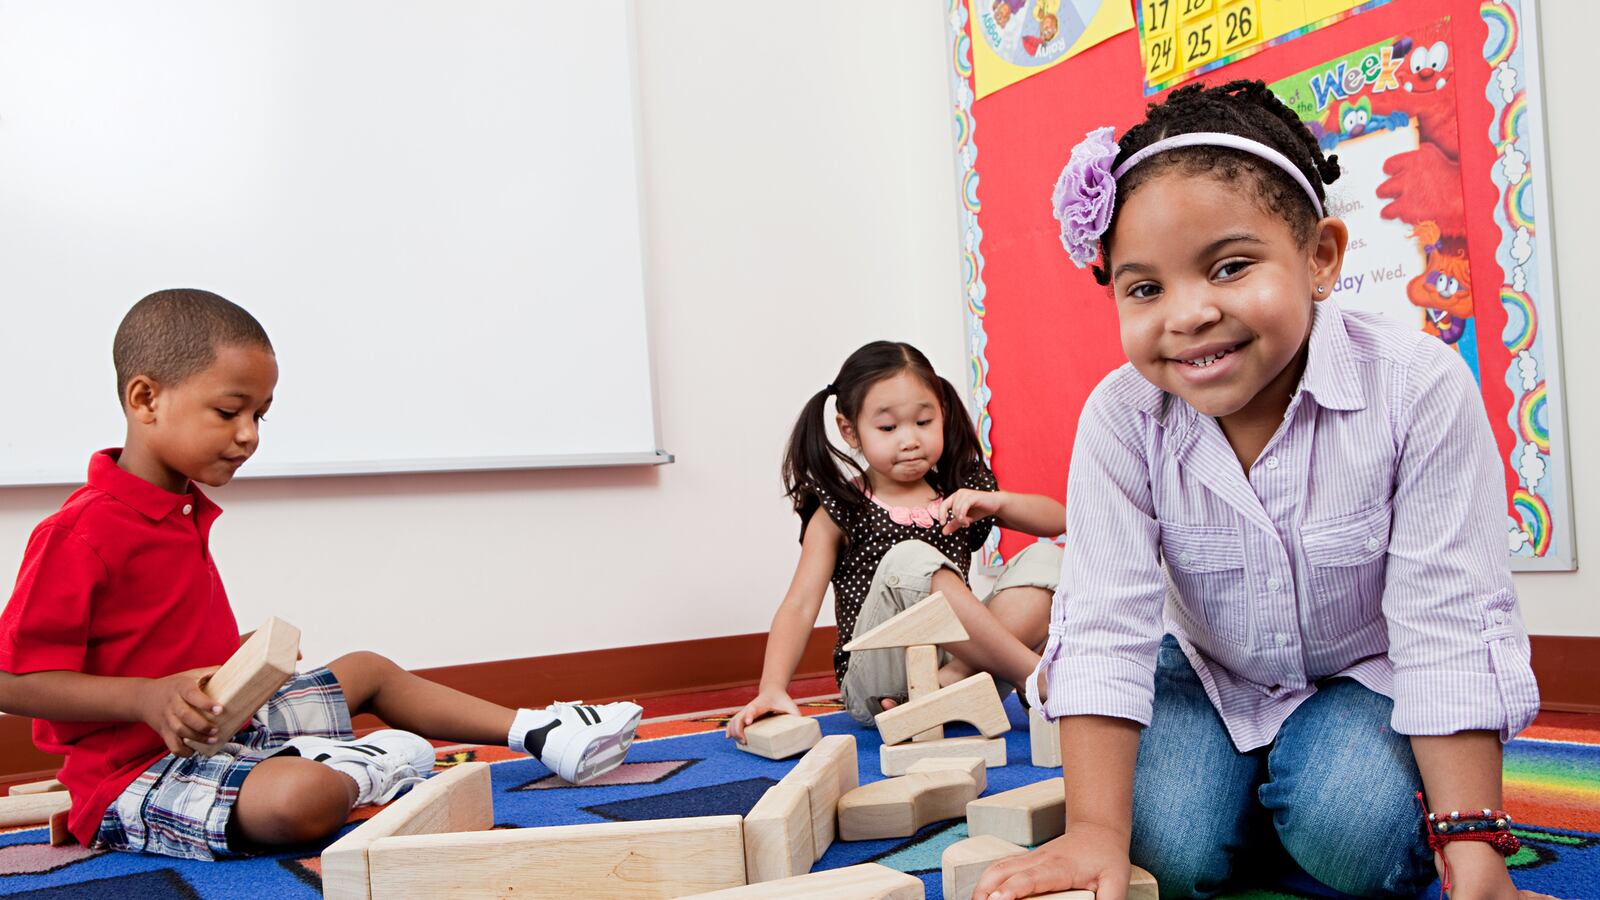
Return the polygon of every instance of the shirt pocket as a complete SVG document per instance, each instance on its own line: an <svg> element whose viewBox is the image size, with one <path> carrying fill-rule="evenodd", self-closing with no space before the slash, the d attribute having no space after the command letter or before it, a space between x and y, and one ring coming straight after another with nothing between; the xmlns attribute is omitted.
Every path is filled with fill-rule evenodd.
<svg viewBox="0 0 1600 900"><path fill-rule="evenodd" d="M1310 578L1311 628L1313 634L1330 638L1347 635L1381 615L1381 604L1384 588L1391 521L1391 508L1386 503L1336 519L1302 526L1302 545Z"/></svg>
<svg viewBox="0 0 1600 900"><path fill-rule="evenodd" d="M1245 575L1245 558L1239 529L1230 527L1163 524L1161 531L1162 553L1180 604L1189 617L1204 625L1209 635L1241 645L1245 643L1248 631L1249 606L1244 595Z"/></svg>

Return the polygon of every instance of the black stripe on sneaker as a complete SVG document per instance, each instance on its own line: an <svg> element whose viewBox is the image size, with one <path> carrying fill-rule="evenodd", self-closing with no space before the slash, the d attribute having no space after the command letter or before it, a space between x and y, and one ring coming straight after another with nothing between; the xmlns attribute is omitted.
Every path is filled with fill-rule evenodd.
<svg viewBox="0 0 1600 900"><path fill-rule="evenodd" d="M583 706L579 708L586 711L589 716L593 718L591 724L599 724L601 717L597 710L592 706Z"/></svg>
<svg viewBox="0 0 1600 900"><path fill-rule="evenodd" d="M543 749L548 733L560 724L559 719L553 719L546 724L529 730L524 734L522 741L525 752L535 757L541 757Z"/></svg>
<svg viewBox="0 0 1600 900"><path fill-rule="evenodd" d="M381 748L374 745L361 745L351 745L350 749L364 753L369 756L385 755L386 751Z"/></svg>

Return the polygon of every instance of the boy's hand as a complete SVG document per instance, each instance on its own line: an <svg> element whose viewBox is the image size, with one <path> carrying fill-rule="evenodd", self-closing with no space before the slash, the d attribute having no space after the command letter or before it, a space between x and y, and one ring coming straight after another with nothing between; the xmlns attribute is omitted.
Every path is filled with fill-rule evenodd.
<svg viewBox="0 0 1600 900"><path fill-rule="evenodd" d="M212 666L181 672L164 678L148 680L141 690L140 719L158 733L170 752L181 757L189 757L194 751L184 743L186 739L199 744L214 744L218 739L215 719L224 709L201 690L202 682L221 667Z"/></svg>
<svg viewBox="0 0 1600 900"><path fill-rule="evenodd" d="M780 714L801 715L800 711L792 699L783 691L768 692L764 691L737 712L728 720L724 735L744 744L744 728L761 717L771 714Z"/></svg>
<svg viewBox="0 0 1600 900"><path fill-rule="evenodd" d="M1125 900L1131 868L1127 850L1127 837L1104 827L1086 824L1070 826L1065 834L1026 854L999 860L988 868L977 883L972 900L1012 900L1046 892L1063 891L1075 888L1093 890L1097 900Z"/></svg>
<svg viewBox="0 0 1600 900"><path fill-rule="evenodd" d="M942 530L945 535L952 534L980 519L998 515L1004 500L1004 493L998 491L990 492L964 488L957 491L940 503L940 517L945 523Z"/></svg>

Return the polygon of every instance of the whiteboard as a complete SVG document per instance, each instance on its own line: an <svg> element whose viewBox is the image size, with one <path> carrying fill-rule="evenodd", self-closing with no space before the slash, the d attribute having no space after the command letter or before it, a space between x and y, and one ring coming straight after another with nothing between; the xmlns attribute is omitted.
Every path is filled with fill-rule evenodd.
<svg viewBox="0 0 1600 900"><path fill-rule="evenodd" d="M110 349L117 323L135 300L164 287L214 290L256 314L274 342L282 374L259 451L240 476L289 475L660 462L645 315L631 10L623 0L228 0L0 0L0 379L16 388L0 438L0 484L79 483L91 451L123 441Z"/></svg>

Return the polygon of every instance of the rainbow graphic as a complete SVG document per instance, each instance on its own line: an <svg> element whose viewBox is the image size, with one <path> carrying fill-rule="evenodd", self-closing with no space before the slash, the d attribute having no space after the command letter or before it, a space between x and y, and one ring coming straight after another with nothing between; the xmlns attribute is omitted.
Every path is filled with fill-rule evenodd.
<svg viewBox="0 0 1600 900"><path fill-rule="evenodd" d="M1548 454L1550 449L1550 441L1546 406L1547 390L1545 382L1541 381L1519 400L1517 411L1518 432L1521 438L1534 444L1542 454Z"/></svg>
<svg viewBox="0 0 1600 900"><path fill-rule="evenodd" d="M1517 185L1506 190L1504 205L1505 215L1513 230L1526 227L1531 233L1534 229L1534 218L1532 212L1533 197L1531 192L1532 178L1526 177Z"/></svg>
<svg viewBox="0 0 1600 900"><path fill-rule="evenodd" d="M1503 153L1504 145L1514 144L1523 131L1524 117L1528 106L1528 102L1525 90L1519 90L1507 106L1502 115L1498 142Z"/></svg>
<svg viewBox="0 0 1600 900"><path fill-rule="evenodd" d="M1513 357L1532 347L1537 333L1537 317L1531 300L1527 294L1516 291L1508 286L1502 288L1500 298L1503 305L1508 308L1508 319L1504 339L1505 345ZM1510 315L1509 310L1515 310L1519 316Z"/></svg>
<svg viewBox="0 0 1600 900"><path fill-rule="evenodd" d="M957 76L963 78L970 78L973 74L973 66L971 54L971 39L963 32L955 40L953 50L954 55L953 64L954 70Z"/></svg>
<svg viewBox="0 0 1600 900"><path fill-rule="evenodd" d="M958 156L965 151L971 138L973 119L966 109L956 108L954 115L954 121L956 132L956 140Z"/></svg>
<svg viewBox="0 0 1600 900"><path fill-rule="evenodd" d="M978 214L982 208L977 195L978 175L975 170L968 170L963 179L962 199L967 211L973 215Z"/></svg>
<svg viewBox="0 0 1600 900"><path fill-rule="evenodd" d="M1536 495L1523 489L1519 489L1513 494L1512 505L1518 515L1522 530L1528 539L1533 551L1533 555L1543 557L1548 551L1552 535L1552 521L1549 509L1544 500Z"/></svg>
<svg viewBox="0 0 1600 900"><path fill-rule="evenodd" d="M1489 35L1484 48L1484 57L1492 70L1508 60L1516 48L1518 36L1518 25L1515 17L1497 2L1483 2L1480 7L1480 15L1489 26Z"/></svg>

